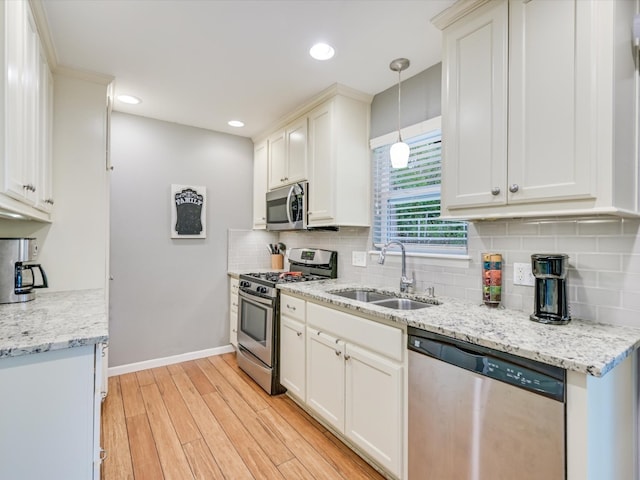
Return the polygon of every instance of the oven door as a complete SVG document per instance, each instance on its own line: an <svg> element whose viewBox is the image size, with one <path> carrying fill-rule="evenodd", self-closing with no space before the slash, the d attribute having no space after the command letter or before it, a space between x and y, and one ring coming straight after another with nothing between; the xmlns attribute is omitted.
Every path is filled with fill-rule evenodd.
<svg viewBox="0 0 640 480"><path fill-rule="evenodd" d="M239 298L238 315L238 344L242 346L269 367L273 367L273 327L274 307L276 299L267 299L255 296L244 292L240 289L238 297Z"/></svg>

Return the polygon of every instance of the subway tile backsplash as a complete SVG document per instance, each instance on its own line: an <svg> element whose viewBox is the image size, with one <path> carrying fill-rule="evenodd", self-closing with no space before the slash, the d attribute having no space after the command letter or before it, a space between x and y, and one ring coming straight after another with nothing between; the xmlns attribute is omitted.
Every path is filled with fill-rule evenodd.
<svg viewBox="0 0 640 480"><path fill-rule="evenodd" d="M429 286L435 286L436 295L455 297L481 303L481 253L491 251L503 254L503 305L508 308L529 312L533 311L533 287L513 285L513 263L530 262L531 253L564 253L569 255L569 271L568 275L569 301L572 316L604 323L640 326L640 220L611 218L558 218L531 220L504 220L469 224L468 262L461 267L440 265L428 258L407 256L407 272L415 275L417 292L424 292ZM279 240L289 247L315 247L339 251L339 278L379 286L397 287L400 276L400 257L388 255L384 265L378 265L376 255L367 255L367 267L358 267L351 264L352 251L372 251L372 244L368 228L341 228L339 232L323 231L274 233L261 231L234 230L229 232L229 269L269 268L270 259L264 245Z"/></svg>

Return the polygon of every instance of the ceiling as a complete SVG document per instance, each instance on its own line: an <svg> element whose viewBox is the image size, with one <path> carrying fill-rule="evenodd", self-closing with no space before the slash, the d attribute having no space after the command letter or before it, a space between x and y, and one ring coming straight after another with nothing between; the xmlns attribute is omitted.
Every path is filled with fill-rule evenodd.
<svg viewBox="0 0 640 480"><path fill-rule="evenodd" d="M372 95L383 91L397 83L398 75L389 69L389 62L398 57L410 58L411 66L402 75L403 81L440 61L441 34L430 22L431 18L452 4L454 0L42 0L57 65L115 77L115 94L130 94L143 99L141 104L132 107L115 101L114 110L254 138L276 121L327 87L337 82ZM308 54L309 48L318 41L330 43L336 50L335 58L327 61L314 60ZM242 120L246 127L236 128L226 125L232 119Z"/></svg>

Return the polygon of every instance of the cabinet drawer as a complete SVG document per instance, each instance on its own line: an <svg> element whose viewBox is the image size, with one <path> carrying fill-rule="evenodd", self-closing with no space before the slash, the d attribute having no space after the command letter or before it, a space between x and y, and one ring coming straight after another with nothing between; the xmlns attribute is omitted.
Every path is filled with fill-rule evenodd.
<svg viewBox="0 0 640 480"><path fill-rule="evenodd" d="M404 348L402 330L359 317L340 311L309 302L307 306L307 323L322 331L331 333L341 339L346 340L388 357L397 361L402 361Z"/></svg>
<svg viewBox="0 0 640 480"><path fill-rule="evenodd" d="M281 295L281 300L280 304L281 308L281 314L299 320L303 322L305 321L305 302L304 300L286 295Z"/></svg>

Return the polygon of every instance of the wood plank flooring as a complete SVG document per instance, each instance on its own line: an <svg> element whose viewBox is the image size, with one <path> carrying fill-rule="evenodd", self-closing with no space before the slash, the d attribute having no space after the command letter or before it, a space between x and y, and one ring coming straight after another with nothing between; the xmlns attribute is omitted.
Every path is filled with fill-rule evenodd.
<svg viewBox="0 0 640 480"><path fill-rule="evenodd" d="M285 395L270 397L236 366L235 354L227 354L109 378L109 394L102 407L102 444L108 455L102 465L103 480L185 480L194 479L211 480L270 479L293 480L319 479L354 480L380 480L384 478Z"/></svg>

